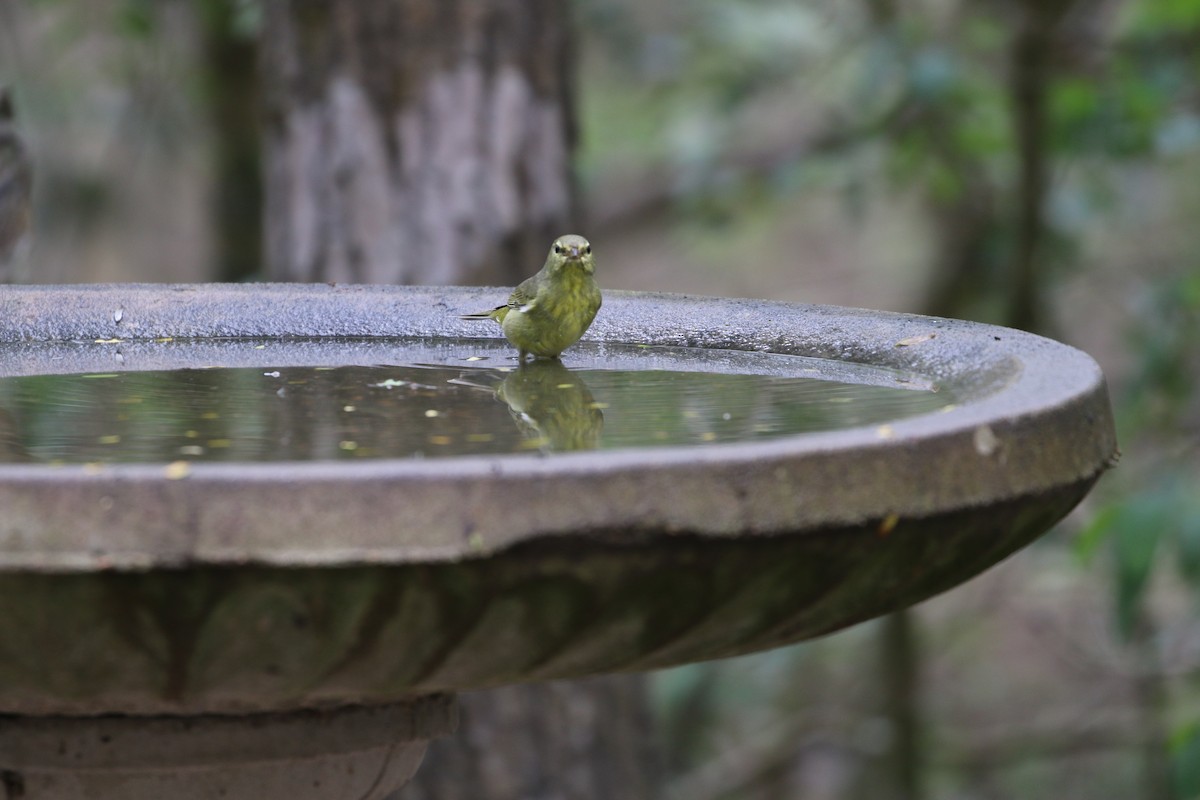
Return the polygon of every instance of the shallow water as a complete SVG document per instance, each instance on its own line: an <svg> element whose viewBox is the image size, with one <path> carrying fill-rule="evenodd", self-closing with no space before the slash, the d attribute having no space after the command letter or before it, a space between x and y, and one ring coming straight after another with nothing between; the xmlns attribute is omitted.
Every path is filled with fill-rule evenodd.
<svg viewBox="0 0 1200 800"><path fill-rule="evenodd" d="M648 363L649 369L569 368L558 362L536 362L523 366L436 365L307 367L291 366L122 371L0 378L0 461L80 463L199 461L261 462L377 458L417 458L739 442L887 422L940 409L953 403L948 394L901 381L889 386L872 370L870 384L788 375L795 357L747 354L757 359L757 374L696 371L695 364L679 362L685 369L661 368L670 361Z"/></svg>

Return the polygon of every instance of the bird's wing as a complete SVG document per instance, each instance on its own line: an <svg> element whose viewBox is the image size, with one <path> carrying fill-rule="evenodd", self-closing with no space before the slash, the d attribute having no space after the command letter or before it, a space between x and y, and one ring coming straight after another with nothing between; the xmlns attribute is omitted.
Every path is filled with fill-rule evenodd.
<svg viewBox="0 0 1200 800"><path fill-rule="evenodd" d="M525 311L532 307L535 303L539 292L540 285L537 274L519 284L512 292L507 302L509 308Z"/></svg>

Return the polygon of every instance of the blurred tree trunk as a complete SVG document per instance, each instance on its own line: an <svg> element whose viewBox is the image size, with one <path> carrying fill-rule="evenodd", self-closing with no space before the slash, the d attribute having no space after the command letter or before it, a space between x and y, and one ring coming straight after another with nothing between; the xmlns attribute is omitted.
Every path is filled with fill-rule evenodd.
<svg viewBox="0 0 1200 800"><path fill-rule="evenodd" d="M1141 786L1143 800L1177 800L1178 794L1173 783L1170 741L1170 704L1165 670L1159 651L1161 646L1158 627L1150 611L1144 609L1137 615L1129 641L1136 654L1138 667L1132 681L1139 714L1136 725L1142 759Z"/></svg>
<svg viewBox="0 0 1200 800"><path fill-rule="evenodd" d="M658 761L650 734L651 722L644 694L644 681L641 675L624 675L472 693L461 697L461 730L456 739L433 741L415 778L388 800L655 800L662 796Z"/></svg>
<svg viewBox="0 0 1200 800"><path fill-rule="evenodd" d="M347 4L324 0L269 0L264 7L263 71L266 96L266 256L269 276L283 280L406 283L515 283L538 267L550 240L567 231L574 204L570 160L576 135L571 90L574 62L568 4L549 0L364 0Z"/></svg>
<svg viewBox="0 0 1200 800"><path fill-rule="evenodd" d="M984 173L983 165L961 158L956 165L963 189L950 199L930 198L928 205L935 233L933 260L930 286L921 312L935 316L976 319L989 317L989 295L994 291L997 271L995 243L1000 236L994 186Z"/></svg>
<svg viewBox="0 0 1200 800"><path fill-rule="evenodd" d="M1046 325L1043 294L1044 279L1039 275L1040 256L1046 228L1044 216L1048 182L1047 92L1051 78L1057 25L1072 0L1022 0L1017 4L1019 16L1010 52L1010 71L1009 84L1018 166L1017 189L1017 216L1015 228L1015 252L1005 324L1028 331L1042 331Z"/></svg>
<svg viewBox="0 0 1200 800"><path fill-rule="evenodd" d="M7 86L0 86L0 284L11 282L15 278L11 273L11 266L27 242L31 223L31 210L33 175L32 161L22 138L17 130L15 109Z"/></svg>
<svg viewBox="0 0 1200 800"><path fill-rule="evenodd" d="M920 642L915 630L915 616L911 610L905 609L887 616L881 622L880 634L881 656L880 660L884 710L890 725L890 745L884 756L885 769L889 778L888 785L877 797L893 800L919 800L924 797L926 762L923 744L925 724L920 697L920 669L922 661Z"/></svg>
<svg viewBox="0 0 1200 800"><path fill-rule="evenodd" d="M568 230L574 207L570 159L575 138L569 5L549 0L373 0L266 0L261 48L265 121L266 256L269 277L284 280L411 283L514 283L535 271L554 237ZM461 698L462 722L458 736L433 742L415 779L396 796L405 800L517 800L555 798L634 800L658 796L645 684L639 675L474 692Z"/></svg>
<svg viewBox="0 0 1200 800"><path fill-rule="evenodd" d="M206 0L198 6L205 71L205 97L213 127L214 188L212 197L215 271L216 279L222 281L246 280L261 272L262 254L262 213L263 201L260 117L260 88L257 69L258 53L257 41L250 30L239 30L239 3L235 0Z"/></svg>

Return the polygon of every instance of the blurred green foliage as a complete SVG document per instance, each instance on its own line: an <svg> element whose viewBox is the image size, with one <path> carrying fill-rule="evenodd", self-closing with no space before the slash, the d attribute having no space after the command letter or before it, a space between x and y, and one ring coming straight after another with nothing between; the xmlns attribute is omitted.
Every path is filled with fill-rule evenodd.
<svg viewBox="0 0 1200 800"><path fill-rule="evenodd" d="M1174 274L1148 287L1129 335L1130 348L1137 356L1136 367L1116 402L1121 436L1132 448L1130 463L1103 486L1102 502L1077 540L1078 551L1087 559L1107 545L1112 572L1113 612L1118 634L1141 654L1146 669L1156 670L1164 647L1162 630L1187 624L1200 604L1200 262L1199 258L1181 274ZM1191 707L1185 714L1174 714L1162 724L1174 728L1169 734L1174 791L1180 798L1200 798L1200 713ZM1152 588L1171 570L1194 595L1193 603L1180 620L1178 611L1164 610L1152 604Z"/></svg>
<svg viewBox="0 0 1200 800"><path fill-rule="evenodd" d="M586 31L608 45L610 65L587 90L583 175L587 181L622 171L665 176L651 188L691 236L721 238L797 193L838 190L851 210L880 185L921 196L934 223L935 282L947 279L950 288L929 298L935 312L1002 321L1019 241L1021 204L1030 202L1018 146L1020 97L1012 83L1020 38L1037 2L957 2L900 4L882 0L832 6L776 0L635 3L618 0L578 0ZM1074 1L1037 32L1047 55L1038 78L1046 102L1037 136L1047 173L1036 254L1039 292L1050 298L1059 277L1089 268L1081 257L1117 212L1139 203L1129 175L1152 165L1195 171L1200 148L1200 0ZM1200 238L1166 263L1154 263L1132 304L1125 357L1132 366L1114 395L1126 458L1098 491L1075 545L1085 562L1110 564L1113 629L1134 650L1160 647L1148 599L1166 569L1194 590L1200 586ZM662 679L665 707L681 733L681 746L696 748L692 718L723 718L707 693L730 676L698 666ZM1169 728L1176 793L1200 797L1200 718L1175 712L1158 721Z"/></svg>

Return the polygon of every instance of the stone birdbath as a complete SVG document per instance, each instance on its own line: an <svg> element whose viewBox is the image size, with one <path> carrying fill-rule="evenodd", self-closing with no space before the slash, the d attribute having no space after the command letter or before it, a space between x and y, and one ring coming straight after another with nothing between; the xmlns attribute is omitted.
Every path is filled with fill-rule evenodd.
<svg viewBox="0 0 1200 800"><path fill-rule="evenodd" d="M951 320L821 306L612 292L588 336L556 363L518 367L497 329L457 319L504 297L500 290L307 285L6 287L0 293L0 716L0 783L9 798L383 798L413 775L428 740L453 729L455 692L514 683L657 668L765 649L825 634L910 605L971 578L1045 532L1084 496L1116 452L1105 383L1094 361L1074 348L1018 331Z"/></svg>

